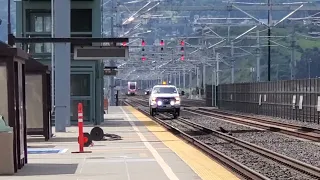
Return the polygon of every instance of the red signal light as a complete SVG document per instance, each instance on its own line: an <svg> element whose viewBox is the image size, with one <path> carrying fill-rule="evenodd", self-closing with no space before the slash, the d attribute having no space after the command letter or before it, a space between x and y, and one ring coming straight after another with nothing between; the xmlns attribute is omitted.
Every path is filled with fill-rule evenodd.
<svg viewBox="0 0 320 180"><path fill-rule="evenodd" d="M128 43L124 42L123 41L122 46L126 46L127 44Z"/></svg>
<svg viewBox="0 0 320 180"><path fill-rule="evenodd" d="M141 61L145 61L146 59L147 58L143 56L141 59L143 60Z"/></svg>
<svg viewBox="0 0 320 180"><path fill-rule="evenodd" d="M183 40L181 40L180 43L181 46L184 46L185 44Z"/></svg>
<svg viewBox="0 0 320 180"><path fill-rule="evenodd" d="M164 46L164 40L161 40L160 42L160 46Z"/></svg>
<svg viewBox="0 0 320 180"><path fill-rule="evenodd" d="M142 39L141 45L144 46L146 45L145 41L143 40Z"/></svg>
<svg viewBox="0 0 320 180"><path fill-rule="evenodd" d="M180 59L183 61L185 60L184 54L183 56L182 54Z"/></svg>

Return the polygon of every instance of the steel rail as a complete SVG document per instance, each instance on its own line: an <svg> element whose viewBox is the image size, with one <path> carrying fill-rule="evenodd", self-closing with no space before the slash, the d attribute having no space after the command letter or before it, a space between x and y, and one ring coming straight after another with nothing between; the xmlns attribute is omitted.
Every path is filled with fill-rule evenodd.
<svg viewBox="0 0 320 180"><path fill-rule="evenodd" d="M295 129L298 131L304 131L313 132L319 134L320 134L320 130L308 127L296 125L295 124L291 124L275 121L270 120L262 118L259 118L251 116L234 113L231 113L216 109L209 109L199 108L199 110L209 111L210 112L222 114L230 116L234 116L236 117L243 118L256 121L259 122L266 123L274 125L279 125L283 127L294 129Z"/></svg>
<svg viewBox="0 0 320 180"><path fill-rule="evenodd" d="M279 123L269 124L266 122L260 122L262 121L261 119L259 123L254 120L248 120L235 117L231 117L234 115L223 115L205 110L199 110L187 108L182 109L188 112L193 113L198 115L207 116L211 118L219 118L219 120L232 122L250 126L253 127L271 131L293 136L313 141L319 142L320 140L320 134L314 133L312 133L298 132L296 128L292 129L293 128L284 127L280 126L284 123Z"/></svg>
<svg viewBox="0 0 320 180"><path fill-rule="evenodd" d="M124 102L129 105L130 105L138 110L164 127L175 135L180 137L193 145L212 157L214 160L218 160L220 162L228 168L232 170L240 176L245 179L260 180L268 180L270 179L262 175L247 167L231 158L214 149L202 142L174 127L165 122L160 119L155 117L151 117L148 112L137 107L136 108L134 103L138 103L136 102Z"/></svg>
<svg viewBox="0 0 320 180"><path fill-rule="evenodd" d="M182 118L178 118L178 122L179 121L193 127L198 129L204 132L210 133L215 136L242 147L261 155L265 157L270 158L280 163L284 164L297 170L318 178L320 178L320 168L311 165L295 159L289 157L269 150L265 148L260 147L251 143L247 142L215 130L211 129L190 121ZM168 125L168 124L158 118L152 117L155 120L165 124ZM142 111L148 116L149 116L148 112L144 111L140 109L140 111ZM142 103L138 103L141 104L142 106ZM170 126L173 128L175 127Z"/></svg>
<svg viewBox="0 0 320 180"><path fill-rule="evenodd" d="M251 143L247 142L215 130L211 129L190 121L182 118L178 118L178 122L179 121L193 127L200 129L200 130L206 132L210 132L212 136L213 135L220 138L233 143L237 145L247 149L253 152L261 155L265 157L270 158L280 163L285 164L285 165L293 168L301 172L303 172L315 177L320 178L320 168L311 165L300 161L269 150L265 148L260 147ZM168 124L161 120L156 118L152 117L154 120L161 121L161 123ZM148 112L143 111L145 112L143 113L149 116ZM138 103L141 104L143 103Z"/></svg>
<svg viewBox="0 0 320 180"><path fill-rule="evenodd" d="M260 147L256 145L239 139L223 133L203 126L185 119L181 118L178 119L178 120L190 126L196 127L200 129L204 130L207 132L211 132L211 134L216 136L220 138L233 143L237 145L252 151L268 158L270 158L281 163L293 168L301 172L304 172L315 177L320 178L320 168L311 165L297 160L289 157L269 150L265 148Z"/></svg>

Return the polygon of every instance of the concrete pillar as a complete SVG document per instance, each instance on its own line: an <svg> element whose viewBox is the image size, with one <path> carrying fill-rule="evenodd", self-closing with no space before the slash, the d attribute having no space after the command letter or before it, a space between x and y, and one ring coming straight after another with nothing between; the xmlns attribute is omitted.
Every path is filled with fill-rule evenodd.
<svg viewBox="0 0 320 180"><path fill-rule="evenodd" d="M55 105L56 103L55 112L55 124L56 132L66 132L66 126L70 124L70 65L71 65L70 43L55 43L54 46L55 70L59 73L55 73ZM54 37L59 38L70 38L70 0L53 0L53 8L54 14L53 18L54 26Z"/></svg>

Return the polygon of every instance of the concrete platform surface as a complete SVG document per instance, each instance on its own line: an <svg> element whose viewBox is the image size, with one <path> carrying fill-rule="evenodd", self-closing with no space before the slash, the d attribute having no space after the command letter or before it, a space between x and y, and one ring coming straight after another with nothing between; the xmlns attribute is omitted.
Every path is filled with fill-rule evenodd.
<svg viewBox="0 0 320 180"><path fill-rule="evenodd" d="M239 179L196 149L182 141L136 110L131 107L110 107L108 114L105 115L105 121L101 126L105 132L109 135L104 141L95 141L93 147L84 148L93 152L92 153L78 154L72 154L73 151L78 151L77 134L78 130L77 127L69 127L67 133L55 133L56 137L48 142L43 142L43 138L28 137L28 144L29 148L50 148L61 149L60 153L52 154L29 154L29 163L14 176L0 176L0 180L105 180L191 180L206 179L215 180L226 179L228 180ZM89 132L93 127L85 127L84 132Z"/></svg>

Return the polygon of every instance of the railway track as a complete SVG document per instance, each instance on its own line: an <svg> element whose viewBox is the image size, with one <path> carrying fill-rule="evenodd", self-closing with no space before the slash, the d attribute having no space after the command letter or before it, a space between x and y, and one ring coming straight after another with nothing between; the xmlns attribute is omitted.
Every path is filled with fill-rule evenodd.
<svg viewBox="0 0 320 180"><path fill-rule="evenodd" d="M270 159L279 163L279 166L284 165L289 169L293 169L300 172L305 174L306 177L302 178L310 179L309 175L313 179L320 178L320 169L305 163L277 153L273 152L269 150L233 137L223 133L203 126L199 124L195 123L183 118L179 118L176 120L163 120L159 118L150 117L171 131L190 142L212 156L217 159L221 162L246 179L270 179L270 178L247 167L231 158L216 150L211 147L199 139L200 136L204 136L208 139L221 139L225 143L230 144L233 146L237 146L237 152L240 148L244 151L249 151L254 154L259 156L263 156L264 160L268 161ZM138 102L130 102L129 105L133 105L134 107L138 104L139 105L145 106L145 104ZM141 112L149 116L148 111L138 108ZM161 114L163 117L167 118L169 117ZM184 127L179 129L178 127Z"/></svg>
<svg viewBox="0 0 320 180"><path fill-rule="evenodd" d="M220 120L249 126L273 132L276 132L304 139L309 140L316 142L320 142L320 130L302 126L280 122L269 120L253 117L237 114L233 114L219 110L201 108L195 109L191 109L189 105L182 105L184 111L192 113L203 116L207 116L211 118L215 118ZM147 103L146 99L135 98L134 100L140 101L142 105L147 105L141 102Z"/></svg>
<svg viewBox="0 0 320 180"><path fill-rule="evenodd" d="M208 145L204 143L193 137L189 134L180 130L179 129L156 117L151 117L147 111L136 107L136 105L145 105L140 102L134 102L130 101L130 102L126 101L125 103L134 107L144 114L157 122L176 135L182 138L193 145L206 153L216 160L220 161L222 164L236 173L244 179L257 180L268 180L270 179L260 174L245 166L229 157L218 151L212 148Z"/></svg>
<svg viewBox="0 0 320 180"><path fill-rule="evenodd" d="M268 119L263 118L259 118L251 116L234 113L224 111L217 109L210 109L210 110L202 108L199 108L199 110L203 110L226 115L231 116L235 116L241 118L247 119L249 120L253 120L259 122L266 123L274 125L278 125L281 124L281 126L288 128L295 129L299 131L312 132L320 134L320 130L308 127L299 126L299 125L283 123L275 121Z"/></svg>
<svg viewBox="0 0 320 180"><path fill-rule="evenodd" d="M183 109L185 111L193 113L200 115L205 115L211 118L217 118L220 120L232 122L250 126L270 131L275 132L277 132L305 139L317 142L320 142L320 130L307 127L299 126L297 125L284 123L275 121L258 118L243 115L237 114L233 114L226 112L225 112L218 110L200 108L198 109L191 109L187 107Z"/></svg>

